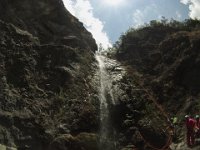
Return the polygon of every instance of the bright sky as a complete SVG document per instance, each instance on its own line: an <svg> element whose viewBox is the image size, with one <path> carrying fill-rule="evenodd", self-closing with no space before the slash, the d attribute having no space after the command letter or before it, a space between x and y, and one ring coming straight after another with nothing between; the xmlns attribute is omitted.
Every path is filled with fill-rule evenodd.
<svg viewBox="0 0 200 150"><path fill-rule="evenodd" d="M117 41L121 34L126 31L131 27L137 27L152 20L156 20L161 19L162 16L169 19L173 18L177 20L182 20L190 18L195 18L200 19L200 0L63 0L65 5L68 10L82 22L89 32L90 31L98 44L102 44L105 49L110 46Z"/></svg>

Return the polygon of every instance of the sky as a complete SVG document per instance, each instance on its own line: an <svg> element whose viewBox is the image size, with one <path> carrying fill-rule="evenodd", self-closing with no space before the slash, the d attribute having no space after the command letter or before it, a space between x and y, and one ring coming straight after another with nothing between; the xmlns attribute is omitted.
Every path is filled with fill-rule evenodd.
<svg viewBox="0 0 200 150"><path fill-rule="evenodd" d="M127 31L131 27L137 28L145 23L149 23L149 21L154 20L159 20L163 16L168 19L172 18L181 21L190 18L195 19L200 19L200 0L63 0L66 8L76 17L81 21L89 32L91 32L97 43L102 45L104 49L110 47L119 39L120 35Z"/></svg>

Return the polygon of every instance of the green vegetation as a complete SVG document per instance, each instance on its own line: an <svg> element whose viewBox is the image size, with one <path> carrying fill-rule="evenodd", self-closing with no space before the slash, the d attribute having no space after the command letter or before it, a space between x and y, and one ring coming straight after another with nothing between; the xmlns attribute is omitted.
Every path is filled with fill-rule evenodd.
<svg viewBox="0 0 200 150"><path fill-rule="evenodd" d="M172 104L168 100L174 99L181 103L186 99L183 95L187 96L192 95L193 96L198 93L198 88L200 82L197 77L199 76L198 65L198 37L200 29L200 21L191 19L181 22L174 20L168 20L164 18L160 21L153 20L148 24L143 25L139 28L130 28L127 32L123 34L113 47L113 51L115 51L115 57L126 65L129 70L133 69L131 74L139 74L144 82L153 89L158 97L159 103L168 102L167 106ZM173 105L177 107L172 109L175 110L181 106ZM177 95L172 97L173 94Z"/></svg>
<svg viewBox="0 0 200 150"><path fill-rule="evenodd" d="M151 59L147 56L149 55L148 51L151 51L153 54L152 49L156 50L161 42L170 35L177 32L182 31L188 31L188 32L200 30L200 22L199 20L195 20L189 19L182 22L177 21L172 19L168 20L163 17L161 21L153 20L148 24L146 24L138 28L130 28L126 33L122 34L118 41L114 44L113 49L114 49L116 53L116 57L120 60L128 62L128 64L137 64L142 62L143 60L141 59ZM156 58L160 56L154 54L155 59ZM143 58L140 57L142 56Z"/></svg>

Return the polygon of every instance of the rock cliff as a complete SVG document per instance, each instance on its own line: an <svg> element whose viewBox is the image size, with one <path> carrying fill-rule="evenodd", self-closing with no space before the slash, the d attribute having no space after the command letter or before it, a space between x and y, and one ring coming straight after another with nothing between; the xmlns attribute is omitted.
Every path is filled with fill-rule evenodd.
<svg viewBox="0 0 200 150"><path fill-rule="evenodd" d="M200 41L199 22L194 20L189 20L182 24L175 21L169 24L152 21L150 25L140 29L130 29L115 46L116 51L115 56L119 62L102 56L101 62L104 66L104 72L108 77L102 84L106 84L103 91L104 103L101 104L99 93L100 82L99 72L94 52L98 49L92 36L75 17L66 10L61 0L22 0L18 1L8 0L0 0L0 7L0 148L4 149L33 150L97 150L101 149L116 150L132 150L168 149L172 139L170 135L168 118L172 115L180 116L178 124L182 124L184 113L198 113L200 104L198 100L200 83L199 78L199 46ZM180 126L177 131L178 137L178 143L183 143L184 137ZM106 108L106 121L102 123L102 108ZM105 143L101 143L102 135L106 135ZM108 133L102 134L102 125ZM176 148L181 146L172 145Z"/></svg>
<svg viewBox="0 0 200 150"><path fill-rule="evenodd" d="M0 93L0 143L4 145L22 150L28 149L31 150L46 150L51 148L54 150L60 149L60 145L64 144L62 149L69 148L71 141L75 141L76 149L95 149L85 141L91 141L96 144L97 136L92 132L96 132L99 126L98 113L99 105L95 87L91 85L96 66L94 52L97 48L95 41L92 36L75 17L70 14L65 8L61 0L24 0L20 1L2 0L0 3Z"/></svg>
<svg viewBox="0 0 200 150"><path fill-rule="evenodd" d="M81 48L85 48L89 47L93 51L97 49L95 42L91 34L84 28L82 23L78 21L78 19L72 16L65 8L62 0L48 0L50 1L43 0L39 1L35 0L28 1L30 0L15 1L9 0L2 0L0 4L0 19L8 23L11 23L23 30L30 32L34 36L39 37L41 44L47 44L52 43L63 44L72 46L78 46L77 43L81 43Z"/></svg>
<svg viewBox="0 0 200 150"><path fill-rule="evenodd" d="M136 77L138 83L147 89L154 96L154 100L163 107L168 116L168 117L177 116L178 118L177 135L175 143L181 142L182 146L173 149L188 149L182 145L184 145L184 128L184 114L190 114L193 116L200 113L199 110L199 88L200 84L199 79L199 70L200 66L199 64L200 32L200 22L197 20L187 20L183 22L172 21L167 23L153 21L147 26L136 29L130 29L126 34L122 35L121 40L115 46L116 50L116 58L125 64L130 72L130 76ZM197 150L200 147L196 147Z"/></svg>

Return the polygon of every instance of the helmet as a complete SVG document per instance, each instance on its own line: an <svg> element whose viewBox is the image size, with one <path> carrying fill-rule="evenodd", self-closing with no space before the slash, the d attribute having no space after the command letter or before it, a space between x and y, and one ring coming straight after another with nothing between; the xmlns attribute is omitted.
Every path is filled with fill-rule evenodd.
<svg viewBox="0 0 200 150"><path fill-rule="evenodd" d="M200 118L199 115L196 115L195 117L196 119Z"/></svg>

